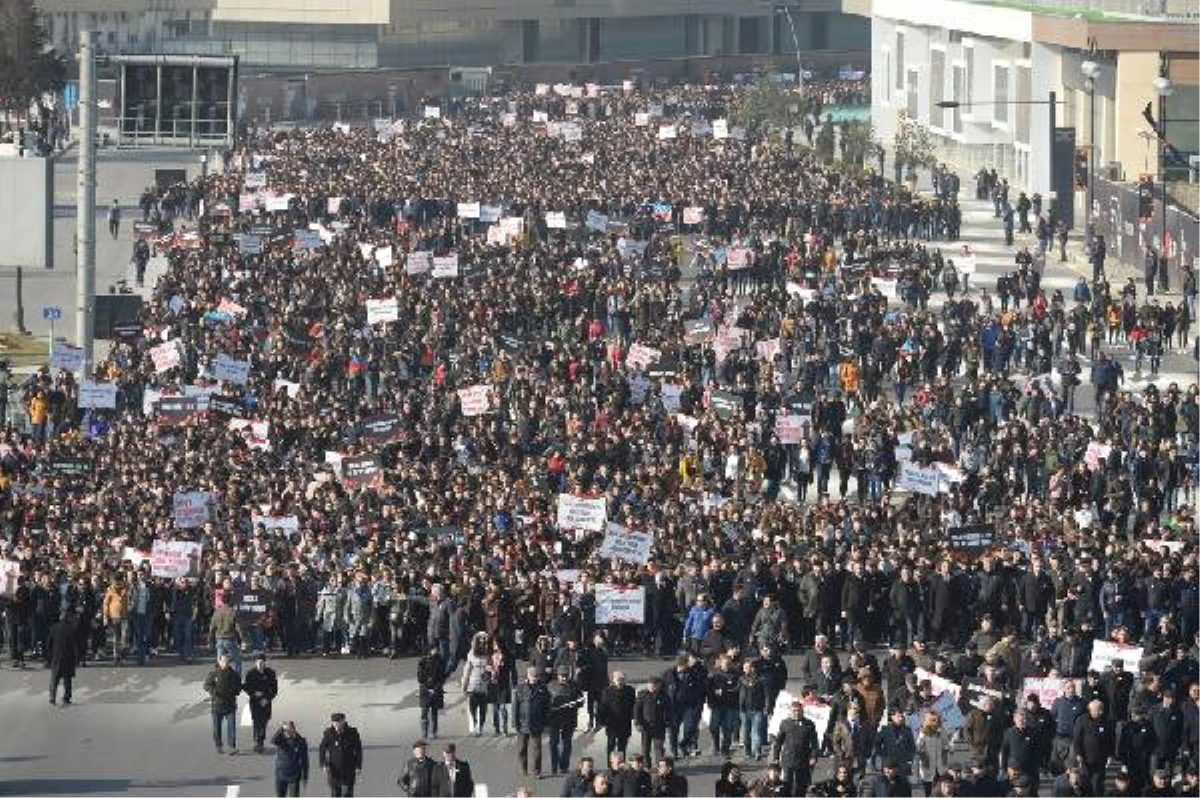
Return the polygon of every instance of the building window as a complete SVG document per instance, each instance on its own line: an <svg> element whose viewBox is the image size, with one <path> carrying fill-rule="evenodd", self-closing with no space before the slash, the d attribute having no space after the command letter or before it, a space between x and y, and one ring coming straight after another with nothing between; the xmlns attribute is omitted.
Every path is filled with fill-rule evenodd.
<svg viewBox="0 0 1200 798"><path fill-rule="evenodd" d="M1016 140L1021 143L1030 144L1031 116L1031 108L1029 104L1031 88L1031 67L1018 64L1016 71L1016 98L1019 104L1015 106L1016 130Z"/></svg>
<svg viewBox="0 0 1200 798"><path fill-rule="evenodd" d="M964 91L960 102L969 106L973 99L974 94L975 70L975 51L973 47L964 47L964 60L966 65Z"/></svg>
<svg viewBox="0 0 1200 798"><path fill-rule="evenodd" d="M945 109L939 108L937 104L944 100L946 54L944 50L933 49L931 53L929 83L929 114L931 126L940 129L945 129Z"/></svg>
<svg viewBox="0 0 1200 798"><path fill-rule="evenodd" d="M899 30L896 35L895 66L895 76L896 80L895 87L896 91L902 91L905 87L904 83L906 74L905 69L905 34Z"/></svg>
<svg viewBox="0 0 1200 798"><path fill-rule="evenodd" d="M916 69L909 69L907 76L906 105L907 112L910 117L914 119L918 119L919 103L918 93L919 91L919 71Z"/></svg>
<svg viewBox="0 0 1200 798"><path fill-rule="evenodd" d="M1010 101L1009 78L1009 67L1001 64L993 64L993 121L998 124L1007 124L1010 118L1008 102Z"/></svg>
<svg viewBox="0 0 1200 798"><path fill-rule="evenodd" d="M952 72L952 96L955 101L960 103L965 102L966 67L962 65L954 65ZM950 129L955 133L960 135L963 131L961 107L955 107L951 112L951 124Z"/></svg>

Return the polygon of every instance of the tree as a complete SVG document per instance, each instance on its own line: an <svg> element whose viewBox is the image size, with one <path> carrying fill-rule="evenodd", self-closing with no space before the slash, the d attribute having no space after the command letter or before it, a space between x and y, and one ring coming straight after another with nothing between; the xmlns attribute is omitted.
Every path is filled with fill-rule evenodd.
<svg viewBox="0 0 1200 798"><path fill-rule="evenodd" d="M31 0L0 0L0 110L11 111L23 116L44 93L61 91L65 81L66 63L63 55L51 48L46 30L39 21L39 14Z"/></svg>
<svg viewBox="0 0 1200 798"><path fill-rule="evenodd" d="M894 153L898 171L905 166L910 172L920 167L931 167L937 165L937 154L936 145L929 129L917 120L908 115L906 111L902 110L898 112L894 146Z"/></svg>
<svg viewBox="0 0 1200 798"><path fill-rule="evenodd" d="M843 161L861 169L867 159L877 157L880 145L877 143L875 130L872 123L868 120L853 120L842 124L841 129L841 157Z"/></svg>
<svg viewBox="0 0 1200 798"><path fill-rule="evenodd" d="M780 84L771 81L768 76L763 75L743 96L731 115L736 122L749 128L775 128L792 126L802 118L806 108L805 99Z"/></svg>

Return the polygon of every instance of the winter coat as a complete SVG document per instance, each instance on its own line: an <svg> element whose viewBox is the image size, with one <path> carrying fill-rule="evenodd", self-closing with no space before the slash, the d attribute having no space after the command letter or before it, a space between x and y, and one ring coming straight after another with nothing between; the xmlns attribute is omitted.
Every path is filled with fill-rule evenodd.
<svg viewBox="0 0 1200 798"><path fill-rule="evenodd" d="M514 694L513 711L515 728L518 733L534 735L541 735L548 721L550 701L550 697L546 686L540 682L533 683L523 682L518 685Z"/></svg>
<svg viewBox="0 0 1200 798"><path fill-rule="evenodd" d="M317 618L322 630L329 634L341 628L344 622L345 616L346 593L343 589L330 586L322 590L318 597L317 610Z"/></svg>
<svg viewBox="0 0 1200 798"><path fill-rule="evenodd" d="M479 655L472 653L468 657L465 663L461 678L461 686L464 692L476 694L487 694L489 690L489 682L487 668L489 659L487 655Z"/></svg>
<svg viewBox="0 0 1200 798"><path fill-rule="evenodd" d="M949 744L945 731L940 728L932 734L922 730L916 742L916 755L917 773L919 780L927 782L933 781L938 775L947 773L949 765Z"/></svg>

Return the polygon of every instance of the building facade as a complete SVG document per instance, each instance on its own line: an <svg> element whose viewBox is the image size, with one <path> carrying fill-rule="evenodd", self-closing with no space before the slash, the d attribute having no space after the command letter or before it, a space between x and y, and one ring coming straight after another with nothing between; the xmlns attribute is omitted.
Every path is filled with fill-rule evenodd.
<svg viewBox="0 0 1200 798"><path fill-rule="evenodd" d="M1115 0L1122 10L1106 10L1107 0L1059 9L1052 5L994 4L964 0L846 0L843 8L871 19L873 123L880 141L891 147L900 110L929 127L937 141L942 159L967 171L993 166L1017 187L1050 195L1051 91L1055 96L1055 127L1075 128L1075 141L1104 175L1133 180L1141 173L1157 171L1157 144L1144 135L1149 126L1141 116L1147 102L1158 108L1154 81L1164 67L1176 90L1163 102L1168 134L1182 152L1197 152L1197 39L1193 5L1172 8L1157 2L1153 13L1131 13L1129 0ZM1082 66L1086 60L1097 66L1090 81ZM959 103L959 107L939 107L946 102Z"/></svg>
<svg viewBox="0 0 1200 798"><path fill-rule="evenodd" d="M359 68L445 65L472 66L544 62L581 63L633 59L743 54L773 54L812 50L865 51L869 44L869 25L864 19L842 13L839 0L664 0L651 4L628 3L623 0L510 0L486 5L452 0L39 0L52 41L60 48L73 50L80 30L97 30L101 51L112 53L192 54L238 56L243 66L279 68Z"/></svg>

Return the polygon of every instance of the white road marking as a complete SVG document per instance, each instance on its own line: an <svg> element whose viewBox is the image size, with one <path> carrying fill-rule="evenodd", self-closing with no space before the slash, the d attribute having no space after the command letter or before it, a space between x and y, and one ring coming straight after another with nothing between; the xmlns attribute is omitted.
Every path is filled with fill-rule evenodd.
<svg viewBox="0 0 1200 798"><path fill-rule="evenodd" d="M233 785L228 785L225 794L226 798L238 798L240 791L240 786L235 784Z"/></svg>
<svg viewBox="0 0 1200 798"><path fill-rule="evenodd" d="M474 794L475 798L489 798L489 790L487 785L485 784L476 783Z"/></svg>
<svg viewBox="0 0 1200 798"><path fill-rule="evenodd" d="M240 716L240 726L245 727L250 727L252 723L251 709L248 701L244 706Z"/></svg>

